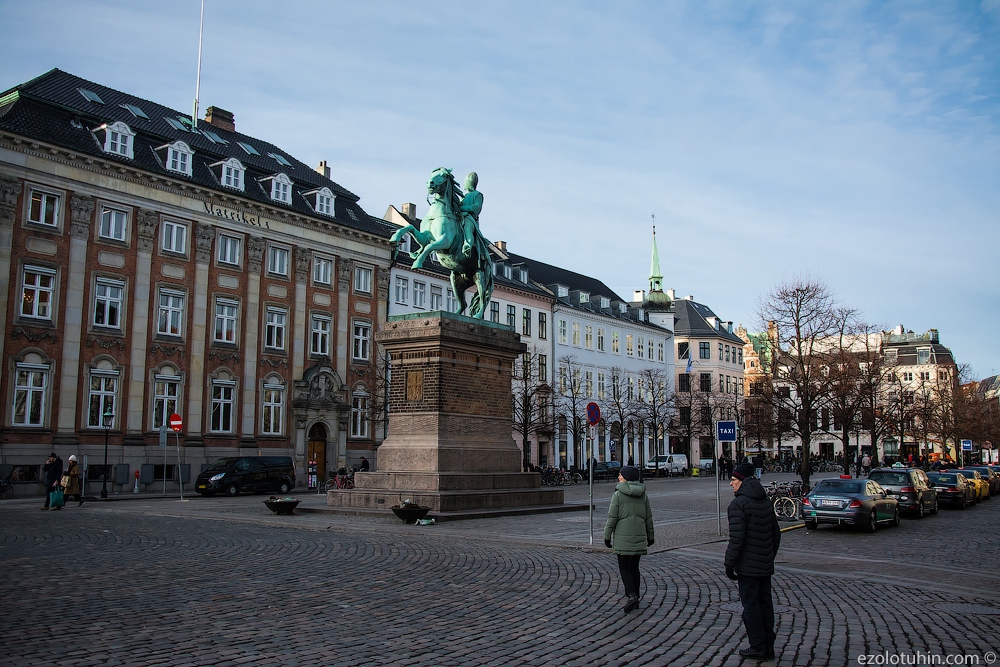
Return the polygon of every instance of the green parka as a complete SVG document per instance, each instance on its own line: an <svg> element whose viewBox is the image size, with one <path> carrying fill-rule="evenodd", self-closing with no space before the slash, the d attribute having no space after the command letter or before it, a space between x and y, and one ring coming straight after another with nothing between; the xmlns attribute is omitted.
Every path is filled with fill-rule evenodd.
<svg viewBox="0 0 1000 667"><path fill-rule="evenodd" d="M604 532L604 540L613 539L613 553L623 555L639 555L647 553L647 543L654 541L654 529L650 504L645 491L645 485L639 482L624 481L617 484L610 505L608 518Z"/></svg>

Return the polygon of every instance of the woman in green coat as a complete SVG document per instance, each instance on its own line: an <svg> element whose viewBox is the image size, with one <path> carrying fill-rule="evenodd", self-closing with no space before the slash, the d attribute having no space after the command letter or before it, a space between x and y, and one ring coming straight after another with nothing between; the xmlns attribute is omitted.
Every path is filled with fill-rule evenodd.
<svg viewBox="0 0 1000 667"><path fill-rule="evenodd" d="M640 476L638 468L631 466L626 466L621 469L609 510L609 514L604 533L605 546L612 549L618 557L619 567L627 598L624 610L626 614L638 608L640 583L639 562L641 555L646 554L648 548L654 544L654 530L650 504L645 489L645 485L638 481Z"/></svg>

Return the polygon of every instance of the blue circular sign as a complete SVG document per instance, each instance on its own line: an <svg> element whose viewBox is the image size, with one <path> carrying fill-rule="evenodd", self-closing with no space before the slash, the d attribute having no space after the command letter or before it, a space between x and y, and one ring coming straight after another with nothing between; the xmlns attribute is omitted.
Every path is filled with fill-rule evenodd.
<svg viewBox="0 0 1000 667"><path fill-rule="evenodd" d="M588 424L594 426L598 424L601 418L599 406L595 402L591 402L586 405Z"/></svg>

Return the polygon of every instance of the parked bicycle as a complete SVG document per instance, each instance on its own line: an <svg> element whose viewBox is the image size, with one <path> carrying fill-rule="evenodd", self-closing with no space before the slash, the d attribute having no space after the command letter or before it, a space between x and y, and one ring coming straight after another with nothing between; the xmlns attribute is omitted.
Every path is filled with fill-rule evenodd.
<svg viewBox="0 0 1000 667"><path fill-rule="evenodd" d="M13 465L9 464L0 464L0 498L7 499L13 497L15 488L11 480L13 473Z"/></svg>
<svg viewBox="0 0 1000 667"><path fill-rule="evenodd" d="M325 491L334 490L352 489L355 488L354 481L354 466L346 468L341 468L335 471L328 471L328 477L324 489Z"/></svg>
<svg viewBox="0 0 1000 667"><path fill-rule="evenodd" d="M773 506L775 515L780 518L794 519L799 517L801 509L801 498L808 493L809 488L798 480L790 482L772 482L765 487L765 491Z"/></svg>

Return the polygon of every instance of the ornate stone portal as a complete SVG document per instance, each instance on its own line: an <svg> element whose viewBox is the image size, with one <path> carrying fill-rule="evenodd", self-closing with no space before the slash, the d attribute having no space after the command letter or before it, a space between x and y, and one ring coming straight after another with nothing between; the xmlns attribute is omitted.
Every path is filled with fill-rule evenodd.
<svg viewBox="0 0 1000 667"><path fill-rule="evenodd" d="M407 499L441 512L561 505L564 499L562 489L541 489L539 474L520 472L521 454L511 435L511 371L513 360L526 349L519 336L504 325L443 312L391 317L376 339L391 356L388 436L378 450L378 472L356 473L354 491L328 491L328 507L384 509Z"/></svg>

